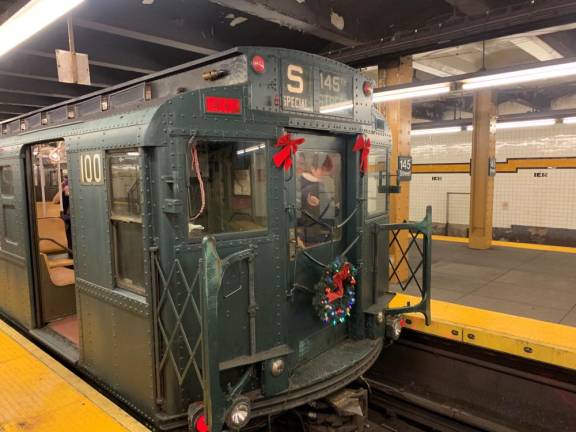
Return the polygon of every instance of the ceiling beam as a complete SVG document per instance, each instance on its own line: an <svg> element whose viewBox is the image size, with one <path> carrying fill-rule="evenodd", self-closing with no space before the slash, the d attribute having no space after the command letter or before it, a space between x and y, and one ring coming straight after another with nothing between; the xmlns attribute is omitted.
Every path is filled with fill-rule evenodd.
<svg viewBox="0 0 576 432"><path fill-rule="evenodd" d="M76 98L91 92L97 89L91 87L60 83L22 77L6 75L0 74L0 92L22 93L24 94L37 95L55 98L64 99Z"/></svg>
<svg viewBox="0 0 576 432"><path fill-rule="evenodd" d="M546 61L563 58L563 55L556 50L546 42L537 36L524 36L526 37L521 37L509 39L512 44L521 49L539 61Z"/></svg>
<svg viewBox="0 0 576 432"><path fill-rule="evenodd" d="M15 105L33 108L39 108L52 105L62 101L60 98L55 98L31 94L17 93L10 92L0 91L0 103L12 105Z"/></svg>
<svg viewBox="0 0 576 432"><path fill-rule="evenodd" d="M27 107L15 105L5 104L0 101L0 113L15 115L19 115L27 113L34 110L34 108L32 107Z"/></svg>
<svg viewBox="0 0 576 432"><path fill-rule="evenodd" d="M453 56L440 58L414 56L413 67L416 69L438 77L445 77L470 73L477 71L478 68L473 64L455 55L451 55Z"/></svg>
<svg viewBox="0 0 576 432"><path fill-rule="evenodd" d="M140 41L169 47L204 55L210 55L219 51L217 50L201 46L157 36L128 29L77 18L73 21L75 26L126 38L133 39Z"/></svg>
<svg viewBox="0 0 576 432"><path fill-rule="evenodd" d="M539 35L539 38L555 50L560 54L565 57L573 57L576 53L575 49L576 41L572 31L558 31L560 32Z"/></svg>
<svg viewBox="0 0 576 432"><path fill-rule="evenodd" d="M480 0L445 0L445 2L449 4L459 11L465 15L470 16L476 16L485 14L490 8L488 4L484 1Z"/></svg>
<svg viewBox="0 0 576 432"><path fill-rule="evenodd" d="M89 62L90 66L95 66L117 70L122 71L131 72L140 74L145 75L151 74L160 70L161 69L155 69L145 68L127 65L123 65L112 62L98 61L89 58ZM40 57L48 58L56 60L55 54L38 50L28 49L17 49L17 53L18 52L28 55Z"/></svg>
<svg viewBox="0 0 576 432"><path fill-rule="evenodd" d="M559 0L554 2L529 2L514 8L502 8L489 15L475 18L465 17L460 19L452 18L441 26L431 24L414 31L399 32L382 38L377 42L365 44L354 48L345 48L324 53L324 55L339 61L358 67L382 63L389 59L405 55L445 48L492 38L502 37L552 26L562 25L576 21L576 3L569 0Z"/></svg>
<svg viewBox="0 0 576 432"><path fill-rule="evenodd" d="M6 77L23 78L29 80L37 80L60 84L61 85L70 85L68 84L60 83L57 77L52 77L41 75L22 73L13 72L2 70L0 67L0 77ZM83 92L88 94L88 92L109 87L110 85L101 84L97 83L93 83L89 86L84 86L78 85L78 87L85 87L87 90Z"/></svg>
<svg viewBox="0 0 576 432"><path fill-rule="evenodd" d="M30 0L15 0L11 1L3 2L3 7L6 8L5 12L0 15L0 24L4 23L7 20L26 4Z"/></svg>
<svg viewBox="0 0 576 432"><path fill-rule="evenodd" d="M231 9L295 30L300 31L337 44L349 47L357 46L362 42L348 34L342 30L346 23L343 17L339 16L327 6L326 10L326 14L321 16L311 10L308 2L288 2L280 0L270 0L265 3L257 0L209 0L212 2Z"/></svg>
<svg viewBox="0 0 576 432"><path fill-rule="evenodd" d="M24 53L20 51L16 51L7 55L0 60L0 72L16 74L18 76L26 76L58 82L58 70L56 60L52 57L36 56ZM141 76L141 74L130 72L106 69L97 66L91 65L90 70L91 86L96 87L104 88L128 81Z"/></svg>

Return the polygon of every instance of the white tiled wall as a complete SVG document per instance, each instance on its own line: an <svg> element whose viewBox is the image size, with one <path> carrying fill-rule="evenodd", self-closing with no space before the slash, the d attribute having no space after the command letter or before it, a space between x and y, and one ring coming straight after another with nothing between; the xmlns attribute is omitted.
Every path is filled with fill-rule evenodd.
<svg viewBox="0 0 576 432"><path fill-rule="evenodd" d="M515 225L539 227L576 229L576 169L521 169L516 173L498 173L495 179L494 220L494 227L506 228ZM410 220L419 220L424 217L426 205L433 205L433 222L446 223L447 205L449 205L449 224L467 224L469 216L469 195L455 195L451 193L470 193L470 175L441 173L437 174L414 174L411 186L410 201ZM576 157L576 125L555 125L548 127L526 128L497 131L497 142L496 157L498 162L505 162L510 158L549 158ZM471 141L472 137L470 131L451 134L412 137L412 154L414 164L469 163L471 155ZM535 177L533 173L546 173L548 177Z"/></svg>

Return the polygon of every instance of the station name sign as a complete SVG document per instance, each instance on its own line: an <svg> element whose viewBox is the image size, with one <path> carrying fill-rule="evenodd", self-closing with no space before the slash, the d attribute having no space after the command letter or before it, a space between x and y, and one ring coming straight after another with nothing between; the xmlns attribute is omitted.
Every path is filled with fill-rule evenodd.
<svg viewBox="0 0 576 432"><path fill-rule="evenodd" d="M285 111L312 112L333 116L353 117L353 75L339 73L304 64L300 64L284 61L283 66L282 106Z"/></svg>

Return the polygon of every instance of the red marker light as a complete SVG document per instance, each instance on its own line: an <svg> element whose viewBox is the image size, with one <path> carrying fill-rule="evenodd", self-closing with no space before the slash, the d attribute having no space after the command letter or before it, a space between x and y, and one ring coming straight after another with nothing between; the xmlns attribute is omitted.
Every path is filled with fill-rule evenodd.
<svg viewBox="0 0 576 432"><path fill-rule="evenodd" d="M209 431L208 427L206 423L206 419L204 415L201 415L196 422L195 425L194 425L197 432L207 432Z"/></svg>
<svg viewBox="0 0 576 432"><path fill-rule="evenodd" d="M365 96L371 96L373 92L372 82L366 81L363 84L363 92Z"/></svg>
<svg viewBox="0 0 576 432"><path fill-rule="evenodd" d="M256 55L252 57L251 65L255 73L261 74L265 72L265 61L263 57L259 55Z"/></svg>
<svg viewBox="0 0 576 432"><path fill-rule="evenodd" d="M232 114L237 115L241 114L241 102L239 98L231 98L212 96L205 96L205 113L228 114Z"/></svg>

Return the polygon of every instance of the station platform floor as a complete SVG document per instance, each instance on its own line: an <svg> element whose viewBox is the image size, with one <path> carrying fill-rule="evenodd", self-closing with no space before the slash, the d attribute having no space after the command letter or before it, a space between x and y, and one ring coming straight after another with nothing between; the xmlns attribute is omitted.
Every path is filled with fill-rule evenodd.
<svg viewBox="0 0 576 432"><path fill-rule="evenodd" d="M27 431L40 432L90 432L124 432L128 431L143 432L148 429L92 387L5 323L0 322L0 431L5 432Z"/></svg>
<svg viewBox="0 0 576 432"><path fill-rule="evenodd" d="M473 250L468 248L467 239L433 236L432 257L432 302L431 306L432 324L427 327L421 314L410 314L406 319L407 327L414 330L479 346L506 353L576 370L576 248L496 242L490 250ZM404 294L396 297L391 305L396 307L419 302L419 293L412 283Z"/></svg>
<svg viewBox="0 0 576 432"><path fill-rule="evenodd" d="M539 320L576 326L576 248L497 242L490 250L473 250L467 247L467 239L448 237L434 236L432 250L432 299ZM418 294L414 286L410 286L406 294Z"/></svg>

